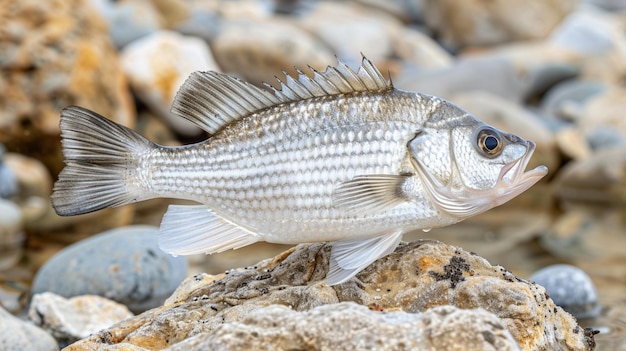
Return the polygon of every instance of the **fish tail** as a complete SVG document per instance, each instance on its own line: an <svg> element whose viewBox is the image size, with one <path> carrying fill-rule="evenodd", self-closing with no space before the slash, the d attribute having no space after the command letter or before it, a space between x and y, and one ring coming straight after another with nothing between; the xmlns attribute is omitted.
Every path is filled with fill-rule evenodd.
<svg viewBox="0 0 626 351"><path fill-rule="evenodd" d="M51 198L53 207L58 215L67 216L88 213L105 208L119 206L153 197L142 183L140 175L141 169L140 157L157 145L128 128L111 121L95 112L76 106L71 106L62 110L60 123L63 152L66 164L54 186Z"/></svg>

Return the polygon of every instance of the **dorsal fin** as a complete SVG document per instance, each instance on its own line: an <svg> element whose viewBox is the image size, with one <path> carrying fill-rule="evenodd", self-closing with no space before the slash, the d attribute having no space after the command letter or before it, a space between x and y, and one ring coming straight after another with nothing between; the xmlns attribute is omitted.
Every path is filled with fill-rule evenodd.
<svg viewBox="0 0 626 351"><path fill-rule="evenodd" d="M179 90L173 102L171 110L174 114L187 119L212 135L228 124L243 117L266 108L285 103L303 100L315 97L362 91L377 91L391 89L392 85L368 59L363 57L360 69L356 72L339 59L336 67L328 66L324 72L320 72L308 67L313 73L313 78L308 77L305 73L297 68L298 75L297 80L285 73L285 80L277 79L280 85L280 89L276 89L269 84L265 84L269 90L261 89L251 84L227 75L213 71L192 73Z"/></svg>

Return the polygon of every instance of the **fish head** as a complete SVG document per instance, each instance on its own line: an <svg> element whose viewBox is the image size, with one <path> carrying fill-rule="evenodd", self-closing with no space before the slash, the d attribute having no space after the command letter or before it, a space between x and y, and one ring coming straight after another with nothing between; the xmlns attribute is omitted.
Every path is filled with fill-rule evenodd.
<svg viewBox="0 0 626 351"><path fill-rule="evenodd" d="M531 170L525 171L535 149L535 144L531 141L525 140L515 135L501 131L478 120L466 112L452 105L447 111L457 111L457 118L440 119L437 123L432 123L423 130L418 132L416 136L408 145L413 165L430 200L436 208L450 216L461 219L481 213L506 202L525 191L549 172L545 166L539 166Z"/></svg>

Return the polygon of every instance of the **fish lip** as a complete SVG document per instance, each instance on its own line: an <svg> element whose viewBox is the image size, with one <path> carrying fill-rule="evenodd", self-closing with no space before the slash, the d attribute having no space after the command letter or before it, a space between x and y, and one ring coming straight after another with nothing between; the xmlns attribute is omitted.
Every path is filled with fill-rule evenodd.
<svg viewBox="0 0 626 351"><path fill-rule="evenodd" d="M500 195L497 200L498 205L504 203L525 191L536 183L548 173L548 168L543 165L538 166L531 170L525 171L526 168L536 148L535 142L527 141L527 149L525 153L521 158L506 165L502 169L498 178L497 188L499 189ZM513 172L512 175L508 173Z"/></svg>

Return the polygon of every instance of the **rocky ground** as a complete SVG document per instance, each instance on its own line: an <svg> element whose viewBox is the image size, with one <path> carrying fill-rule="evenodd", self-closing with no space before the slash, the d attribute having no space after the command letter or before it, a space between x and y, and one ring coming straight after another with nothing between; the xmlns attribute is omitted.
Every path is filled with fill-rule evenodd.
<svg viewBox="0 0 626 351"><path fill-rule="evenodd" d="M626 350L626 117L626 1L554 0L472 2L449 0L379 1L69 0L0 2L0 155L0 350L19 350L96 349L199 349L296 345L303 350L337 349L336 340L348 340L351 346L409 349L422 347L526 350L565 349L595 350ZM233 74L257 84L308 65L319 70L336 63L336 57L357 66L362 52L393 79L395 87L446 97L488 123L538 143L530 168L543 163L551 170L546 179L506 205L453 226L405 235L407 243L345 284L330 288L323 283L329 249L322 244L287 246L260 244L216 255L174 258L159 251L154 233L170 200L156 200L75 217L57 217L48 200L54 180L63 165L58 125L60 108L73 104L87 107L141 132L156 143L176 145L198 141L204 137L196 127L169 115L169 107L176 90L192 71L215 70ZM569 264L543 274L537 270L555 264Z"/></svg>

